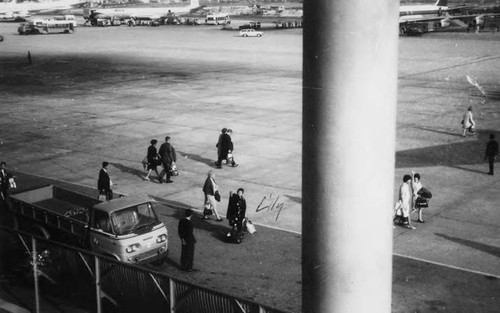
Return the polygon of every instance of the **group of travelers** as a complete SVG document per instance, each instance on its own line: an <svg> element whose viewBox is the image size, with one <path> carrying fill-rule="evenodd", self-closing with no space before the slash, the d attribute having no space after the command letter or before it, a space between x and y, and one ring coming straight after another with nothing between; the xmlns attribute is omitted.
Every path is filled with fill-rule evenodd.
<svg viewBox="0 0 500 313"><path fill-rule="evenodd" d="M145 169L147 173L144 179L150 181L152 172L156 173L159 183L169 183L173 182L171 178L176 170L176 153L175 148L171 145L169 136L167 136L164 143L160 146L159 151L156 147L158 143L157 139L152 139L147 150L146 163ZM192 219L193 211L189 209L185 211L185 217L179 221L178 228L178 234L181 240L181 270L189 272L195 271L193 264L194 252L196 240L193 227ZM241 241L244 225L246 210L246 201L243 196L244 192L244 188L238 188L237 193L231 193L228 205L226 216L229 222L230 230L227 234L227 238L235 237L238 243ZM215 179L216 176L211 169L208 173L202 188L204 195L204 201L203 220L208 220L210 215L214 215L218 223L224 220L219 213L217 207L221 199L219 191L219 187ZM227 166L235 167L239 166L234 159L233 153L234 147L232 140L232 129L222 128L220 135L216 144L217 152L217 159L215 162L215 167L221 170L224 160ZM103 194L111 193L110 186L107 182L109 178L102 179L103 183L98 183L99 189ZM106 174L106 168L103 163L102 175ZM158 173L158 166L162 166L162 171ZM101 172L100 177L99 181L101 181Z"/></svg>
<svg viewBox="0 0 500 313"><path fill-rule="evenodd" d="M159 151L155 148L158 142L155 138L151 140L151 144L148 148L147 153L147 166L146 170L148 171L145 180L149 181L150 180L149 176L153 170L157 175L159 183L174 183L171 179L172 176L175 175L176 165L177 160L175 148L171 145L169 136L166 136L164 142L160 147ZM163 170L159 173L157 167L161 165Z"/></svg>
<svg viewBox="0 0 500 313"><path fill-rule="evenodd" d="M429 200L433 197L430 191L422 186L420 174L413 171L411 175L407 174L403 175L403 183L399 189L398 201L394 210L394 223L411 229L415 229L412 223L410 216L411 212L416 212L418 216L417 222L422 223L426 223L423 219L423 209L428 207Z"/></svg>
<svg viewBox="0 0 500 313"><path fill-rule="evenodd" d="M420 174L412 172L412 175L407 174L403 176L403 182L399 189L398 200L394 209L394 223L411 229L415 229L410 218L410 214L415 211L418 215L417 222L424 223L423 216L423 209L428 207L429 200L432 196L429 190L423 188L420 179ZM484 161L488 160L489 168L488 175L494 175L494 164L498 155L499 151L498 143L495 139L495 134L490 132L484 156ZM473 116L472 108L470 105L464 113L461 123L462 125L462 136L465 137L469 134L476 135L476 123Z"/></svg>

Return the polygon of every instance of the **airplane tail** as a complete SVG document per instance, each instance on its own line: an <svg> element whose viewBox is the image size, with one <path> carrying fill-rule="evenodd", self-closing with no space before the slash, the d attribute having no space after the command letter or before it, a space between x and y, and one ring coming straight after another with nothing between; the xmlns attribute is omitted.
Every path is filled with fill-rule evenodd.
<svg viewBox="0 0 500 313"><path fill-rule="evenodd" d="M435 6L443 6L443 7L447 6L448 0L437 0L437 3L436 1Z"/></svg>

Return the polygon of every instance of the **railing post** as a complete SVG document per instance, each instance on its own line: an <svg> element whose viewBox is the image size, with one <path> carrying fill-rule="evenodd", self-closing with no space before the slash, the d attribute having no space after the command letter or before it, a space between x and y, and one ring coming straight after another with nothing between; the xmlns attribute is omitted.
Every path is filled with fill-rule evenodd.
<svg viewBox="0 0 500 313"><path fill-rule="evenodd" d="M176 303L175 294L175 282L172 280L174 279L169 278L169 282L170 288L169 286L170 292L169 291L170 297L170 313L175 313L175 307Z"/></svg>
<svg viewBox="0 0 500 313"><path fill-rule="evenodd" d="M100 277L100 265L99 258L96 256L94 256L95 262L95 279L96 291L97 313L101 313L102 312L101 299Z"/></svg>
<svg viewBox="0 0 500 313"><path fill-rule="evenodd" d="M37 255L36 240L33 236L32 239L32 259L33 269L35 298L35 312L38 313L40 312L39 299L38 277L38 270Z"/></svg>

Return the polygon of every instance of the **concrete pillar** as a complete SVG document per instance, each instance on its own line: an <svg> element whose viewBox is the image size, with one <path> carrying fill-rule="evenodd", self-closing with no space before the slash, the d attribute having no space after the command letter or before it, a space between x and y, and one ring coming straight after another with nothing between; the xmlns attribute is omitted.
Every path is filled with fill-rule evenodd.
<svg viewBox="0 0 500 313"><path fill-rule="evenodd" d="M398 0L317 0L304 2L303 89L303 145L302 208L303 312L330 312L341 313L364 312L391 312L392 260L392 227L393 189L395 158L395 131L397 91L398 33Z"/></svg>

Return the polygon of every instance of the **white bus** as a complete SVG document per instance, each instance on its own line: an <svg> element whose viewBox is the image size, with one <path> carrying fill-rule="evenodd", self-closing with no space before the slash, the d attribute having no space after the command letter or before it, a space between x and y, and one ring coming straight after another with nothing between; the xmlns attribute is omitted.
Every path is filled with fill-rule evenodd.
<svg viewBox="0 0 500 313"><path fill-rule="evenodd" d="M26 22L21 24L18 29L19 34L23 35L34 34L40 34L45 33L56 32L73 33L75 30L75 21L69 20L42 19L41 19L31 19Z"/></svg>
<svg viewBox="0 0 500 313"><path fill-rule="evenodd" d="M205 20L205 23L211 25L225 25L230 24L231 20L230 19L229 14L225 13L214 13L212 14L208 14Z"/></svg>

